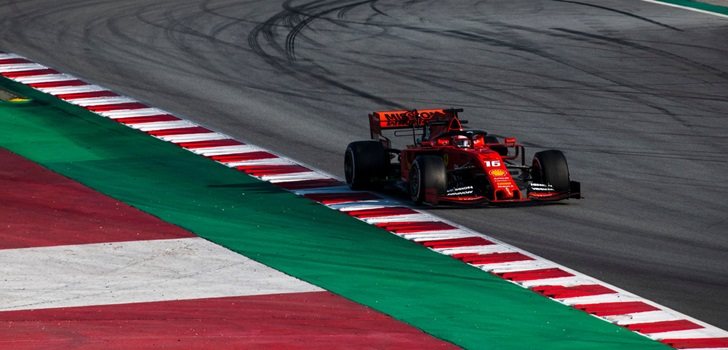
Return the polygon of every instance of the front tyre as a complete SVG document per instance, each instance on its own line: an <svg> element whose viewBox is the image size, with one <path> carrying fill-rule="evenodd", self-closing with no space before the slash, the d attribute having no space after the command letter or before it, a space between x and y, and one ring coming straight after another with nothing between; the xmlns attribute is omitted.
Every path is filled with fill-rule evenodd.
<svg viewBox="0 0 728 350"><path fill-rule="evenodd" d="M546 184L550 184L556 192L570 192L570 178L568 166L565 156L560 150L549 150L535 153L532 164L531 175L533 182Z"/></svg>
<svg viewBox="0 0 728 350"><path fill-rule="evenodd" d="M352 190L371 189L376 189L381 184L381 180L385 177L388 167L388 155L382 144L376 141L357 141L349 144L345 152L344 166L346 182Z"/></svg>
<svg viewBox="0 0 728 350"><path fill-rule="evenodd" d="M423 202L428 202L432 204L437 204L437 197L444 194L446 190L447 176L445 164L441 157L431 156L420 156L415 159L410 169L408 181L408 185L410 197L415 203L419 204Z"/></svg>

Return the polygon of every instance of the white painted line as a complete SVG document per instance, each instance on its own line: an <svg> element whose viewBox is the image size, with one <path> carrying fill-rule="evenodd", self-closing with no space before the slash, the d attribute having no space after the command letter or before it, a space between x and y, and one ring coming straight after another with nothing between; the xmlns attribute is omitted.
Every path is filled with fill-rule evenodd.
<svg viewBox="0 0 728 350"><path fill-rule="evenodd" d="M660 1L652 0L641 0L643 1L655 4L672 7L678 8L695 12L711 15L724 18L728 18L728 15L725 15L720 13L709 11L704 10L691 7L683 6L675 4Z"/></svg>
<svg viewBox="0 0 728 350"><path fill-rule="evenodd" d="M127 109L108 111L104 111L96 112L96 114L113 119L143 117L149 116L166 114L170 114L169 112L156 108L142 108L140 109Z"/></svg>
<svg viewBox="0 0 728 350"><path fill-rule="evenodd" d="M387 207L397 207L402 206L402 203L397 201L385 199L378 200L362 201L350 203L341 203L326 205L329 207L336 210L345 211L365 210L372 209L377 209Z"/></svg>
<svg viewBox="0 0 728 350"><path fill-rule="evenodd" d="M266 165L294 165L297 164L287 159L281 158L264 158L266 159L250 160L245 161L225 162L219 162L229 167L245 166Z"/></svg>
<svg viewBox="0 0 728 350"><path fill-rule="evenodd" d="M258 146L244 145L234 145L232 146L225 146L209 147L194 149L188 149L192 152L208 157L240 153L248 153L262 150Z"/></svg>
<svg viewBox="0 0 728 350"><path fill-rule="evenodd" d="M513 252L513 250L509 247L498 244L494 244L490 245L483 245L463 247L453 248L449 248L433 249L445 255L466 254L478 254L482 255L496 253L504 253Z"/></svg>
<svg viewBox="0 0 728 350"><path fill-rule="evenodd" d="M19 77L11 78L14 80L24 84L45 83L65 81L78 80L78 78L74 76L68 74L62 73L57 74L51 74L32 76L23 77Z"/></svg>
<svg viewBox="0 0 728 350"><path fill-rule="evenodd" d="M465 235L461 235L449 233L444 233L432 232L430 233L426 233L404 234L400 234L396 235L405 239L416 242L422 242L432 240L440 240L451 239L466 238L470 236Z"/></svg>
<svg viewBox="0 0 728 350"><path fill-rule="evenodd" d="M524 260L519 260L499 263L485 264L478 264L473 266L475 266L482 270L488 271L488 272L505 268L516 266L520 266L536 260L522 259ZM521 251L515 250L513 251L516 252L521 253Z"/></svg>
<svg viewBox="0 0 728 350"><path fill-rule="evenodd" d="M540 286L552 285L571 286L581 285L588 284L592 284L596 281L586 276L580 276L575 276L563 277L551 278L547 278L535 280L517 281L513 281L516 283L524 287L529 288Z"/></svg>
<svg viewBox="0 0 728 350"><path fill-rule="evenodd" d="M129 127L143 131L147 132L148 131L164 130L171 129L190 127L195 127L199 125L183 120L176 120L174 121L152 122L148 123L144 123L132 124L128 125Z"/></svg>
<svg viewBox="0 0 728 350"><path fill-rule="evenodd" d="M448 230L426 231L415 232L404 234L397 234L395 235L406 237L411 240L419 242L434 240L438 240L456 238L472 237L473 233L469 231L460 229L452 229Z"/></svg>
<svg viewBox="0 0 728 350"><path fill-rule="evenodd" d="M429 214L421 213L418 213L411 214L406 214L392 215L373 217L359 219L371 224L385 223L408 222L428 222L435 221L439 219Z"/></svg>
<svg viewBox="0 0 728 350"><path fill-rule="evenodd" d="M458 230L445 230L441 231L437 231L423 232L403 234L395 234L411 241L420 242L436 240L453 239L471 237L470 233L460 232L456 231Z"/></svg>
<svg viewBox="0 0 728 350"><path fill-rule="evenodd" d="M300 172L284 174L268 175L260 176L259 178L265 181L270 181L271 183L288 182L293 181L312 180L327 179L331 177L312 171L308 171L306 172Z"/></svg>
<svg viewBox="0 0 728 350"><path fill-rule="evenodd" d="M35 70L43 69L47 69L48 67L35 63L23 63L19 64L0 64L0 73L4 73L15 72Z"/></svg>
<svg viewBox="0 0 728 350"><path fill-rule="evenodd" d="M126 97L118 96L112 97L95 97L87 98L69 99L64 101L80 106L87 107L93 106L108 105L128 103L138 103L138 101L134 99Z"/></svg>
<svg viewBox="0 0 728 350"><path fill-rule="evenodd" d="M0 274L4 282L0 285L2 299L0 310L15 310L173 300L317 291L321 289L284 274L217 245L200 238L157 240L0 250Z"/></svg>
<svg viewBox="0 0 728 350"><path fill-rule="evenodd" d="M609 303L616 302L642 301L638 297L620 294L615 292L615 293L595 295L591 296L576 297L570 298L564 298L560 299L561 302L568 305L589 304ZM583 283L586 284L592 284L590 283Z"/></svg>
<svg viewBox="0 0 728 350"><path fill-rule="evenodd" d="M657 310L655 311L650 311L619 315L604 316L603 318L613 323L624 326L630 324L650 322L655 322L676 320L672 317L681 315L675 315L673 310L666 311L662 310ZM720 334L724 337L728 336L726 331L704 323L698 320L693 319L689 317L681 317L677 319L682 319L690 321L704 327L703 329L713 332L716 332L712 334ZM642 301L652 305L652 303L643 299ZM663 315L667 316L664 318L656 318Z"/></svg>
<svg viewBox="0 0 728 350"><path fill-rule="evenodd" d="M655 333L646 334L651 338L658 340L667 339L675 339L698 338L707 338L724 337L727 335L722 332L717 332L714 330L703 328L697 328L699 329L685 330Z"/></svg>
<svg viewBox="0 0 728 350"><path fill-rule="evenodd" d="M493 269L490 271L493 273L504 273L521 272L537 270L553 268L557 268L560 266L550 261L534 260L530 260L517 264L515 264L501 268Z"/></svg>
<svg viewBox="0 0 728 350"><path fill-rule="evenodd" d="M79 86L65 86L59 87L39 88L37 89L43 92L53 95L67 94L76 93L81 93L103 91L109 91L101 86L95 85L81 85Z"/></svg>
<svg viewBox="0 0 728 350"><path fill-rule="evenodd" d="M16 54L8 53L0 53L0 59L8 59L21 58L25 58Z"/></svg>
<svg viewBox="0 0 728 350"><path fill-rule="evenodd" d="M228 139L229 136L222 134L214 132L208 133L184 134L175 135L154 136L165 141L176 143L187 142L211 141L214 140Z"/></svg>
<svg viewBox="0 0 728 350"><path fill-rule="evenodd" d="M684 318L678 316L668 312L661 310L656 311L652 311L635 314L604 316L608 321L624 326L632 324L645 323L679 320Z"/></svg>
<svg viewBox="0 0 728 350"><path fill-rule="evenodd" d="M468 263L468 264L484 270L487 271L491 270L491 269L509 265L515 262L525 261L527 259L521 259L523 260L519 260L508 262L486 263Z"/></svg>

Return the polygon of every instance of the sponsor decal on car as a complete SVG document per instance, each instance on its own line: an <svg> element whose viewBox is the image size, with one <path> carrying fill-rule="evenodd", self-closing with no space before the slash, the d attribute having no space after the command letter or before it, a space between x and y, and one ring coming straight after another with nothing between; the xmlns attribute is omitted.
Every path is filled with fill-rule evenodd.
<svg viewBox="0 0 728 350"><path fill-rule="evenodd" d="M474 186L462 186L464 187L460 187L449 189L447 191L447 196L454 196L469 195L473 194L474 190Z"/></svg>
<svg viewBox="0 0 728 350"><path fill-rule="evenodd" d="M489 171L489 174L494 177L502 177L506 175L507 173L505 170L501 169L494 169Z"/></svg>
<svg viewBox="0 0 728 350"><path fill-rule="evenodd" d="M386 128L390 127L413 126L422 126L430 120L446 118L448 114L441 110L432 110L418 111L414 110L412 111L399 111L383 112L380 121L380 126Z"/></svg>
<svg viewBox="0 0 728 350"><path fill-rule="evenodd" d="M552 185L550 184L534 183L530 183L529 186L530 191L536 191L551 192L555 191Z"/></svg>

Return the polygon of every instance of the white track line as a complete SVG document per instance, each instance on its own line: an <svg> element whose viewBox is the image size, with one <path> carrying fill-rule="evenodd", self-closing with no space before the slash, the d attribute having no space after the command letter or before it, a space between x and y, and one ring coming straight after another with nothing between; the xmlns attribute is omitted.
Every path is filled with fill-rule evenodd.
<svg viewBox="0 0 728 350"><path fill-rule="evenodd" d="M534 260L528 260L530 261L525 261L519 264L515 264L510 266L491 270L491 272L496 273L506 273L521 272L537 270L554 268L558 268L560 266L550 261Z"/></svg>
<svg viewBox="0 0 728 350"><path fill-rule="evenodd" d="M526 288L531 288L535 287L552 285L571 286L575 286L580 285L597 283L597 281L591 278L584 276L572 276L568 277L547 278L535 280L518 281L513 283L518 284Z"/></svg>
<svg viewBox="0 0 728 350"><path fill-rule="evenodd" d="M132 124L128 125L129 127L143 131L152 131L172 129L180 128L193 127L199 126L197 124L184 120L177 120L173 121L155 122L146 123Z"/></svg>
<svg viewBox="0 0 728 350"><path fill-rule="evenodd" d="M112 119L143 117L156 115L171 114L168 112L157 108L153 108L149 108L131 109L127 109L108 111L96 112L100 115Z"/></svg>
<svg viewBox="0 0 728 350"><path fill-rule="evenodd" d="M37 89L39 90L52 95L68 94L75 93L95 92L100 91L109 91L104 88L97 85L81 85L77 86L64 86L60 87L40 88Z"/></svg>
<svg viewBox="0 0 728 350"><path fill-rule="evenodd" d="M0 64L0 73L17 72L27 71L34 70L47 69L48 67L39 64L33 63L22 63L18 64Z"/></svg>
<svg viewBox="0 0 728 350"><path fill-rule="evenodd" d="M663 321L669 321L685 319L678 316L668 312L661 310L657 311L650 311L637 314L606 316L605 318L614 323L625 326L627 325L634 324L649 323Z"/></svg>
<svg viewBox="0 0 728 350"><path fill-rule="evenodd" d="M84 98L68 99L64 101L74 104L79 106L86 107L106 105L110 105L132 103L139 102L131 98L120 96L116 96L112 97L96 97Z"/></svg>
<svg viewBox="0 0 728 350"><path fill-rule="evenodd" d="M15 54L9 53L0 53L0 60L5 59L23 58L25 57L23 57Z"/></svg>
<svg viewBox="0 0 728 350"><path fill-rule="evenodd" d="M720 13L709 11L704 10L691 7L674 4L661 1L651 0L642 0L642 1L660 5L678 8L695 12L711 15L723 18L728 18L728 15L725 15Z"/></svg>
<svg viewBox="0 0 728 350"><path fill-rule="evenodd" d="M704 329L692 329L690 330L685 330L664 332L654 333L650 333L648 336L652 338L660 340L665 339L679 339L696 338L719 337L720 335L708 331Z"/></svg>
<svg viewBox="0 0 728 350"><path fill-rule="evenodd" d="M490 245L482 245L465 247L455 248L432 249L438 252L445 255L468 254L478 254L483 255L497 253L502 253L513 252L512 248L501 245L497 245L494 244Z"/></svg>
<svg viewBox="0 0 728 350"><path fill-rule="evenodd" d="M413 214L393 215L375 217L365 218L359 219L370 224L385 223L408 222L425 222L436 221L437 217L424 213L417 213Z"/></svg>
<svg viewBox="0 0 728 350"><path fill-rule="evenodd" d="M314 180L327 179L330 178L317 172L311 171L306 172L300 172L285 174L268 175L260 176L257 178L273 183L286 182L297 181Z"/></svg>
<svg viewBox="0 0 728 350"><path fill-rule="evenodd" d="M190 142L209 141L227 139L229 139L229 136L223 134L214 132L208 133L184 134L175 135L154 136L162 140L174 143Z"/></svg>
<svg viewBox="0 0 728 350"><path fill-rule="evenodd" d="M267 159L262 159L242 161L226 162L221 161L220 163L222 163L231 168L241 166L251 166L260 165L258 166L267 165L293 165L297 164L290 160L281 158L265 158Z"/></svg>
<svg viewBox="0 0 728 350"><path fill-rule="evenodd" d="M68 74L62 73L57 74L52 74L32 76L14 78L12 79L24 84L45 83L76 80L80 80L76 77Z"/></svg>
<svg viewBox="0 0 728 350"><path fill-rule="evenodd" d="M397 235L412 241L419 242L431 241L436 240L454 239L461 238L472 237L472 233L461 230L443 230L439 231L419 232L401 234L397 234Z"/></svg>
<svg viewBox="0 0 728 350"><path fill-rule="evenodd" d="M380 199L376 200L372 200L355 202L347 203L340 203L329 205L327 206L335 210L345 211L343 212L358 210L377 209L387 207L399 207L404 205L401 202L393 200L387 199Z"/></svg>
<svg viewBox="0 0 728 350"><path fill-rule="evenodd" d="M572 298L566 298L560 299L561 302L568 305L592 304L603 303L621 302L636 301L641 301L641 298L635 296L623 295L616 293L595 295L591 296L576 297ZM589 283L583 283L586 284L591 284Z"/></svg>

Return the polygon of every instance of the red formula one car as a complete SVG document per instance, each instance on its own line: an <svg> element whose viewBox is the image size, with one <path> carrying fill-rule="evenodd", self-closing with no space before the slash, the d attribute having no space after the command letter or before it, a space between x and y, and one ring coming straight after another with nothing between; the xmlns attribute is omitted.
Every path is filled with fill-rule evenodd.
<svg viewBox="0 0 728 350"><path fill-rule="evenodd" d="M525 148L515 138L507 137L502 141L484 131L463 128L467 121L459 119L458 114L463 109L429 109L425 110L399 110L375 112L369 115L371 140L349 143L345 153L345 175L347 184L353 189L379 190L392 185L407 192L414 202L435 205L439 203L508 203L534 201L553 201L580 197L580 182L571 181L565 156L559 150L549 150L536 153L530 166L525 164ZM394 147L390 138L384 132L398 136L412 136L412 143L400 150Z"/></svg>

